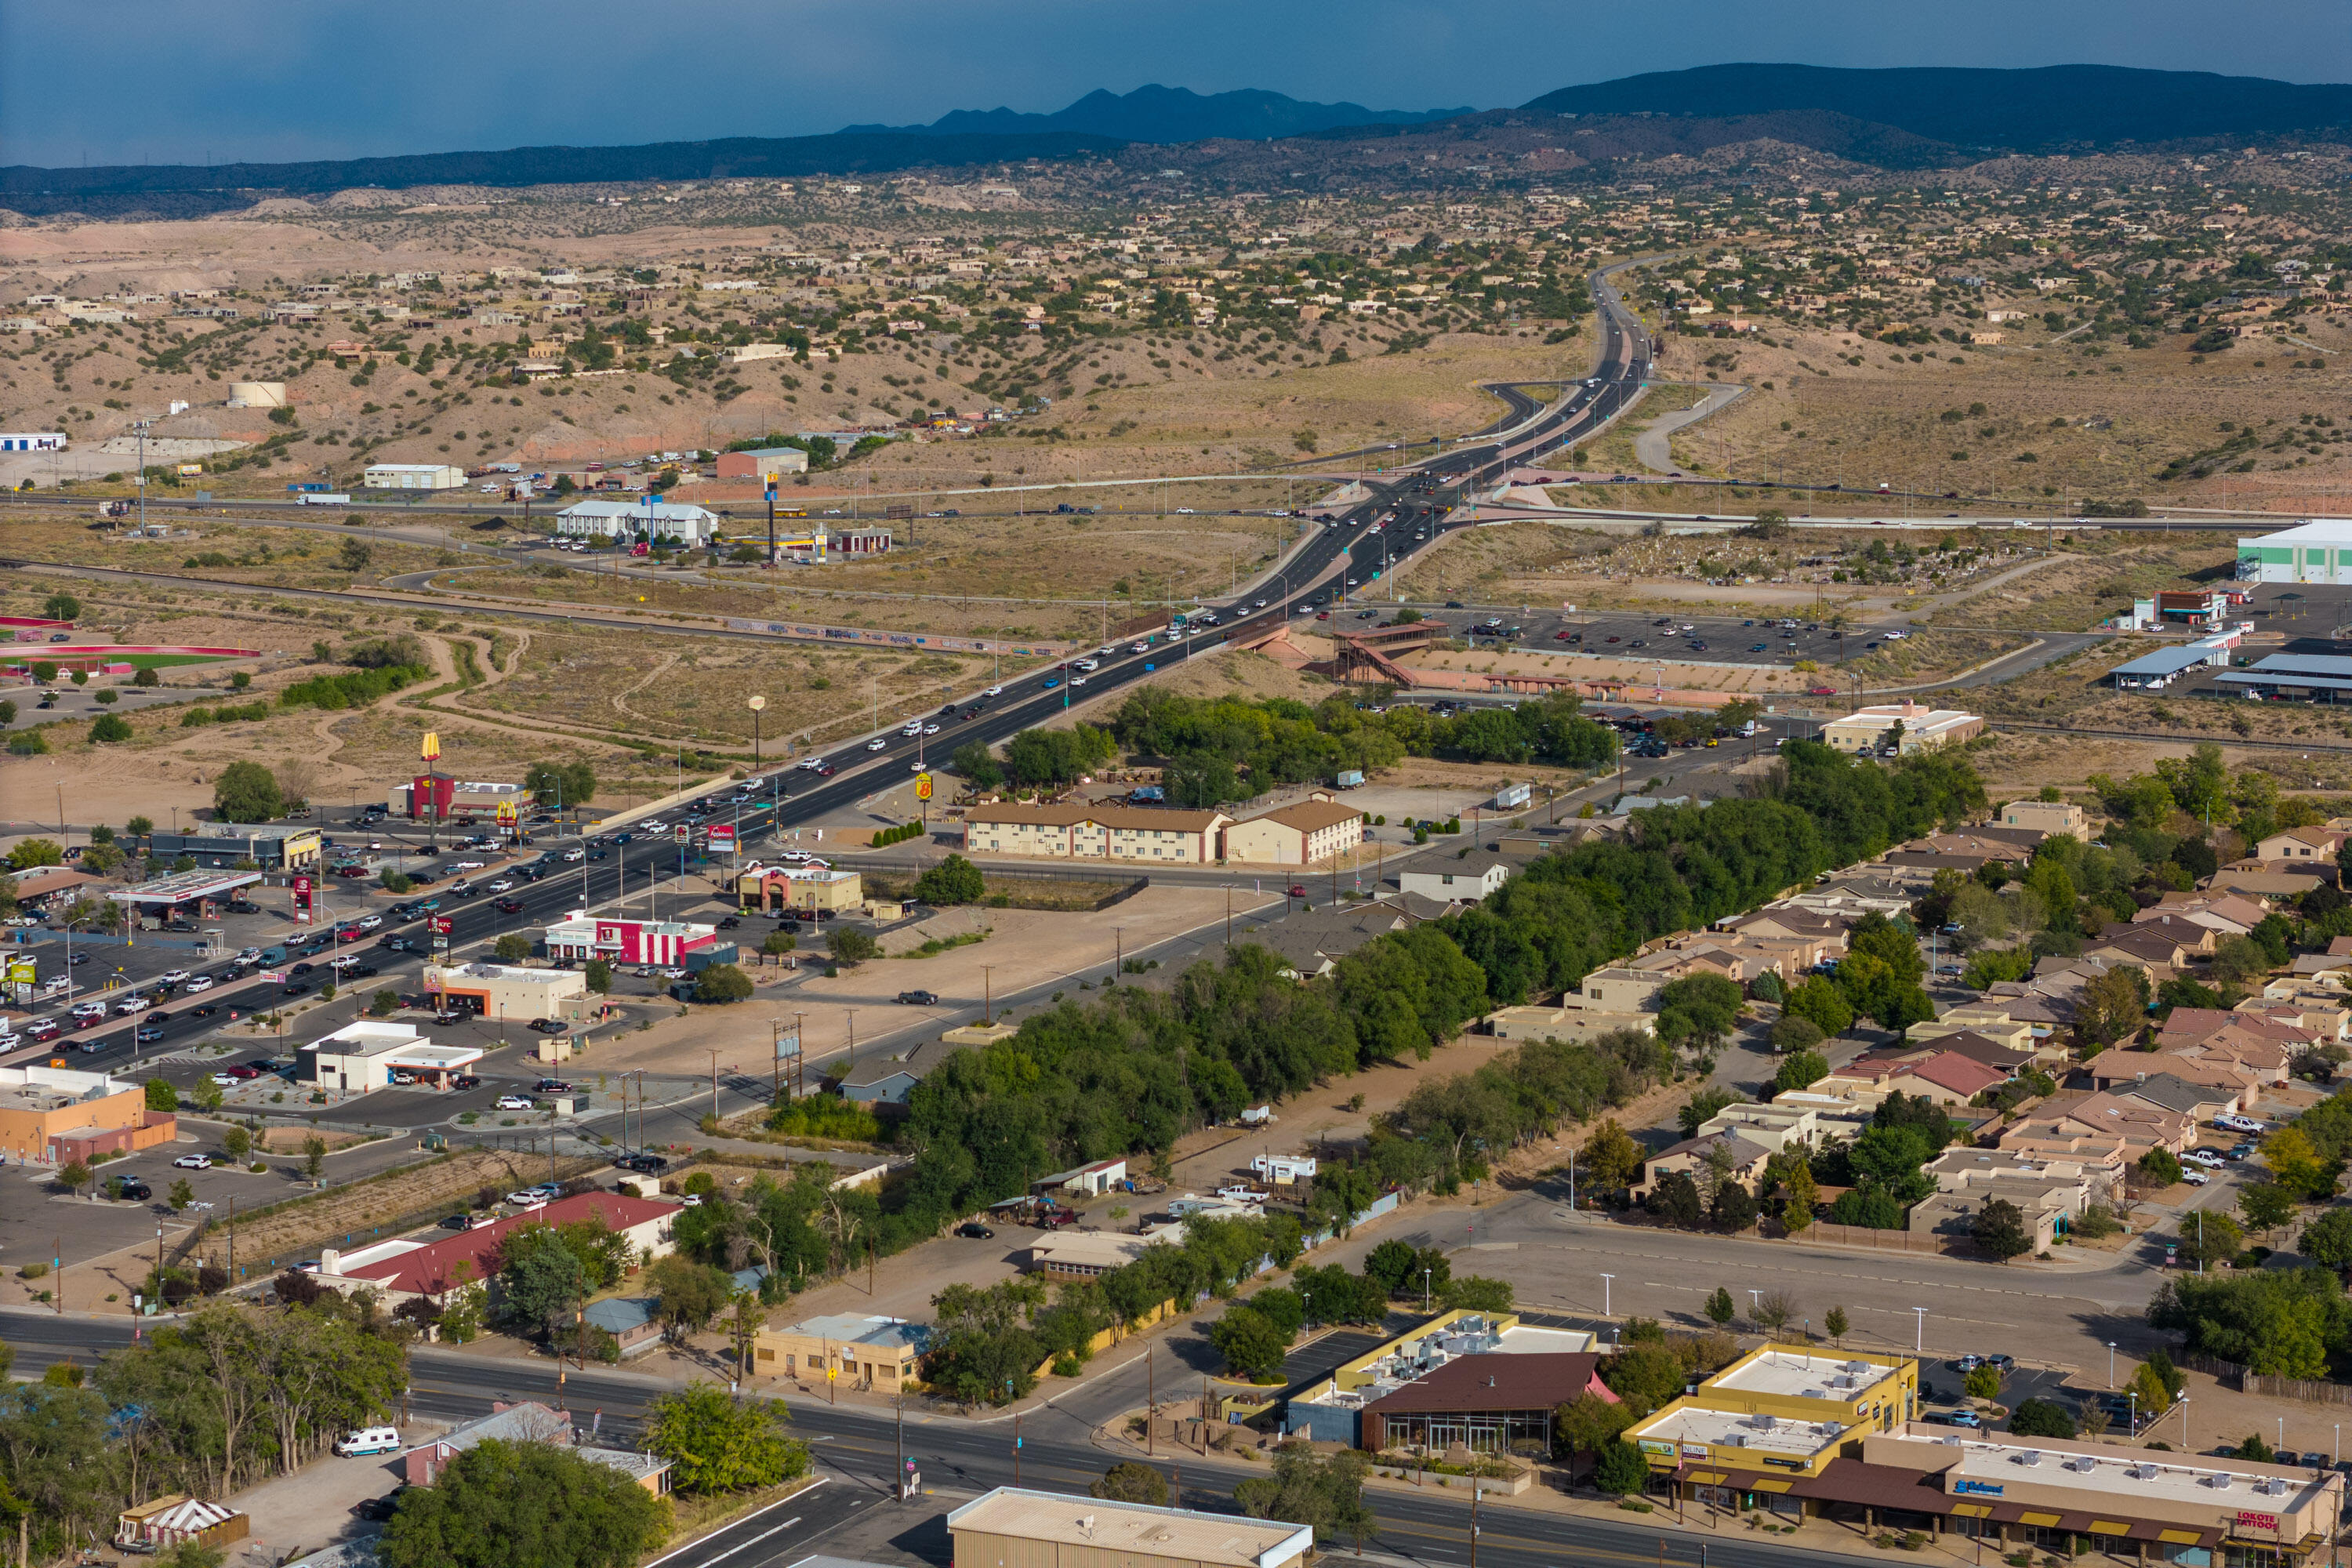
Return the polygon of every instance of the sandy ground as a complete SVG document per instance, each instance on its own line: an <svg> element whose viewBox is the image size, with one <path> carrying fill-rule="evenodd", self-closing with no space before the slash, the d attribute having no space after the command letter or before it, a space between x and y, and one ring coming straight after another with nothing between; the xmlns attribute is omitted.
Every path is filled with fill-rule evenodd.
<svg viewBox="0 0 2352 1568"><path fill-rule="evenodd" d="M721 1068L760 1066L770 1049L770 1026L799 1013L811 1062L846 1058L859 1043L903 1034L909 1042L927 1027L991 994L1000 998L1034 987L1109 973L1117 952L1132 953L1192 931L1223 923L1228 904L1223 889L1160 885L1105 911L1080 914L1011 910L985 911L993 933L984 942L923 959L872 961L828 980L819 972L795 984L765 986L744 1006L698 1010L596 1047L598 1070L709 1071L711 1049L719 1052ZM934 991L946 1000L935 1009L901 1006L895 1000L898 991L918 988ZM1242 878L1234 913L1281 900L1253 894Z"/></svg>

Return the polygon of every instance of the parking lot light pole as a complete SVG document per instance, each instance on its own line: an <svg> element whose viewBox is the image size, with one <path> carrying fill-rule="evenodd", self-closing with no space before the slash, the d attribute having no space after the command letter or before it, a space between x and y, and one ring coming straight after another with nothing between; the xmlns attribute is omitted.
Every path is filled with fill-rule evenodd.
<svg viewBox="0 0 2352 1568"><path fill-rule="evenodd" d="M1924 1318L1927 1309L1924 1307L1915 1307L1915 1357L1924 1355Z"/></svg>
<svg viewBox="0 0 2352 1568"><path fill-rule="evenodd" d="M1603 1317L1614 1316L1612 1307L1612 1292L1613 1275L1603 1273L1599 1275L1604 1285L1604 1301Z"/></svg>

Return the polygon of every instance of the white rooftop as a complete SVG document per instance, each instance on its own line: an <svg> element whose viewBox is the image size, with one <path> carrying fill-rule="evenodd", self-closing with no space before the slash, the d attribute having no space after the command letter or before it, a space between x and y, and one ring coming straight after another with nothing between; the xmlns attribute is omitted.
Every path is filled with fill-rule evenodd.
<svg viewBox="0 0 2352 1568"><path fill-rule="evenodd" d="M431 1044L414 1025L376 1023L358 1020L300 1048L331 1054L367 1057Z"/></svg>
<svg viewBox="0 0 2352 1568"><path fill-rule="evenodd" d="M2112 1510L2118 1499L2143 1497L2198 1506L2238 1506L2252 1511L2275 1514L2299 1510L2329 1478L2296 1467L2213 1460L2143 1449L2087 1451L2083 1444L2035 1445L2021 1439L1993 1441L1931 1428L1906 1427L1885 1438L1921 1447L1920 1463L1933 1463L1957 1447L1958 1458L1947 1475L1992 1485L2022 1483L2096 1492Z"/></svg>
<svg viewBox="0 0 2352 1568"><path fill-rule="evenodd" d="M1749 1362L1713 1379L1710 1386L1720 1391L1792 1397L1816 1397L1850 1403L1897 1373L1895 1366L1851 1356L1819 1355L1769 1347Z"/></svg>
<svg viewBox="0 0 2352 1568"><path fill-rule="evenodd" d="M1841 1442L1849 1428L1843 1421L1807 1422L1787 1417L1686 1405L1665 1412L1628 1430L1627 1439L1743 1448L1763 1453L1811 1458Z"/></svg>

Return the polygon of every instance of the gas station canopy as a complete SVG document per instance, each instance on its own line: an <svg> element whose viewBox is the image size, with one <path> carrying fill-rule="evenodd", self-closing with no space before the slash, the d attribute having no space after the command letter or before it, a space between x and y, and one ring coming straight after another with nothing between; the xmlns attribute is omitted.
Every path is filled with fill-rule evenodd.
<svg viewBox="0 0 2352 1568"><path fill-rule="evenodd" d="M261 883L262 872L200 870L173 874L132 886L111 895L116 902L136 906L172 906L225 899L236 889Z"/></svg>

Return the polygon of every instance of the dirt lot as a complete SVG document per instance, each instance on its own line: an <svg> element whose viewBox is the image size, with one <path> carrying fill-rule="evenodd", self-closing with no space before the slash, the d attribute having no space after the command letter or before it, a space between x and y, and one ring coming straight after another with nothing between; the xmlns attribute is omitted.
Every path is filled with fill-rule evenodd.
<svg viewBox="0 0 2352 1568"><path fill-rule="evenodd" d="M2045 505L2070 498L2144 498L2153 504L2219 504L2226 488L2230 505L2291 511L2339 510L2352 465L2340 446L2260 456L2256 472L2158 484L2165 464L2225 439L2222 423L2271 428L2340 403L2346 373L2290 368L2304 349L2251 343L2196 364L2177 338L2148 351L2073 343L2032 350L2007 345L1924 354L1917 363L1847 333L1778 327L1736 345L1735 363L1720 374L1756 389L1729 408L1675 439L1676 458L1692 471L1862 486L1890 480L1902 489ZM1726 347L1716 340L1668 338L1662 373L1704 375L1700 359ZM2352 330L2336 318L2320 318L2297 327L2333 359L2352 345Z"/></svg>
<svg viewBox="0 0 2352 1568"><path fill-rule="evenodd" d="M1953 602L1933 613L1931 619L1938 625L2043 630L2087 630L2118 612L2129 612L2134 598L2151 596L2162 589L2192 589L2228 576L2236 558L2235 533L2162 534L2083 532L2061 536L2061 559L2024 577Z"/></svg>

